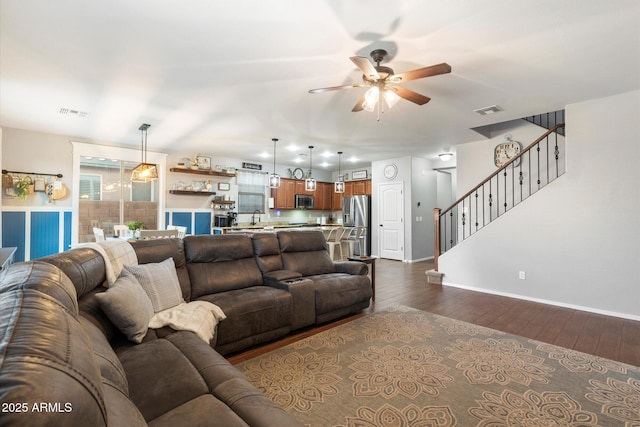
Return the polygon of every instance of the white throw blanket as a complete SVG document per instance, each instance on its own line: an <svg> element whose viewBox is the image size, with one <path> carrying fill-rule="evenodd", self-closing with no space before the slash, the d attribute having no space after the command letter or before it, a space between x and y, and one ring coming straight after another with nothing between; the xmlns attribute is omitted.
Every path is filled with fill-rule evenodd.
<svg viewBox="0 0 640 427"><path fill-rule="evenodd" d="M93 249L100 253L104 259L107 279L107 287L112 285L118 278L122 270L124 265L138 265L138 261L137 256L131 244L123 240L109 240L102 242L82 244L78 246L87 247Z"/></svg>
<svg viewBox="0 0 640 427"><path fill-rule="evenodd" d="M165 326L169 326L176 330L184 330L191 331L195 333L208 344L214 336L216 324L227 317L224 313L217 305L204 301L193 301L188 303L184 302L174 307L159 312L154 315L150 321L149 327L156 329Z"/></svg>

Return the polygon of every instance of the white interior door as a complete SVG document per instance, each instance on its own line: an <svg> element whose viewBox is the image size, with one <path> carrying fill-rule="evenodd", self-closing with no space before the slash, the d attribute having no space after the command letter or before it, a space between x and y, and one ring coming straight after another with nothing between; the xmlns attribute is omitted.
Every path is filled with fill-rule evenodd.
<svg viewBox="0 0 640 427"><path fill-rule="evenodd" d="M379 197L380 203L378 204L379 214L379 239L380 257L397 260L404 260L404 207L403 186L403 182L392 182L379 184Z"/></svg>

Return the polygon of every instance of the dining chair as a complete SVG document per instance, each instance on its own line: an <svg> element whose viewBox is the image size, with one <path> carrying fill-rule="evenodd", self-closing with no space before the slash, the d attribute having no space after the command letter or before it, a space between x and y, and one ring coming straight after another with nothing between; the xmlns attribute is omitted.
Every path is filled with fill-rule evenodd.
<svg viewBox="0 0 640 427"><path fill-rule="evenodd" d="M115 224L117 225L113 225L114 235L117 237L122 238L126 238L129 230L127 225L121 225Z"/></svg>
<svg viewBox="0 0 640 427"><path fill-rule="evenodd" d="M186 234L187 228L186 226L168 225L167 226L167 230L177 230L178 234L178 236L177 237L182 239L184 238Z"/></svg>
<svg viewBox="0 0 640 427"><path fill-rule="evenodd" d="M341 239L345 232L345 228L341 227L334 227L329 233L326 238L326 242L329 247L329 252L331 260L334 260L335 250L336 246L339 250L340 254L339 260L343 260L342 242Z"/></svg>
<svg viewBox="0 0 640 427"><path fill-rule="evenodd" d="M93 232L95 239L96 242L102 242L106 241L106 240L103 228L93 227Z"/></svg>
<svg viewBox="0 0 640 427"><path fill-rule="evenodd" d="M140 239L143 240L151 239L174 238L178 238L178 230L140 230Z"/></svg>

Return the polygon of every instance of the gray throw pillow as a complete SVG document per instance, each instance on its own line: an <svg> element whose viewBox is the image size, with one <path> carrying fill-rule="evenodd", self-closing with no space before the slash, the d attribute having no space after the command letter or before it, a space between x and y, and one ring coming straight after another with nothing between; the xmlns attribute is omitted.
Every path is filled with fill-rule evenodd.
<svg viewBox="0 0 640 427"><path fill-rule="evenodd" d="M116 281L104 292L96 294L96 296L102 309L115 326L130 340L139 344L147 333L149 323L154 313L152 304L148 296L135 277L130 272L123 271Z"/></svg>
<svg viewBox="0 0 640 427"><path fill-rule="evenodd" d="M151 263L132 266L125 265L124 269L134 275L150 299L155 313L174 307L183 302L182 294L173 259L171 257L160 263Z"/></svg>

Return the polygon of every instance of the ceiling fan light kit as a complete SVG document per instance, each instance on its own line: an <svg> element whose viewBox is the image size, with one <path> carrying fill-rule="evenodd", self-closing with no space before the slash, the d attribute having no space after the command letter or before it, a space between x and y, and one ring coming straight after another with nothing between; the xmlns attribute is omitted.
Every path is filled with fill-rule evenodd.
<svg viewBox="0 0 640 427"><path fill-rule="evenodd" d="M396 84L412 80L444 74L451 73L451 65L444 63L413 70L403 73L397 74L389 67L379 65L388 54L384 49L376 49L371 52L371 57L376 64L375 67L366 57L356 56L349 58L362 72L363 83L356 83L339 86L321 88L309 90L312 94L336 90L364 87L370 87L353 107L352 112L367 111L372 112L377 109L377 120L380 121L380 114L384 113L383 98L390 110L402 98L418 105L423 105L430 101L430 98Z"/></svg>

